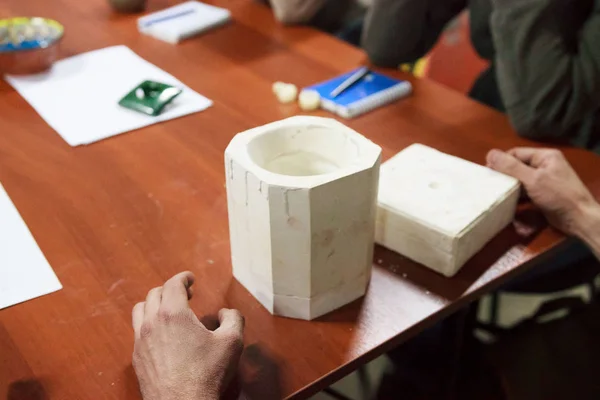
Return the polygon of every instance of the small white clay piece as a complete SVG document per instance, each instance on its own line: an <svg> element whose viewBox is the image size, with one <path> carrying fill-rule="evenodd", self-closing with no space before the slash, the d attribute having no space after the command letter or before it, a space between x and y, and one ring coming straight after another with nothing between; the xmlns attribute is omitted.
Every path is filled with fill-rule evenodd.
<svg viewBox="0 0 600 400"><path fill-rule="evenodd" d="M312 111L318 109L320 105L320 96L318 92L314 90L309 89L305 89L300 92L298 100L300 108L305 111Z"/></svg>
<svg viewBox="0 0 600 400"><path fill-rule="evenodd" d="M295 101L298 95L298 91L297 87L293 84L281 82L278 81L273 84L272 88L273 92L277 98L280 103L285 104L290 103Z"/></svg>

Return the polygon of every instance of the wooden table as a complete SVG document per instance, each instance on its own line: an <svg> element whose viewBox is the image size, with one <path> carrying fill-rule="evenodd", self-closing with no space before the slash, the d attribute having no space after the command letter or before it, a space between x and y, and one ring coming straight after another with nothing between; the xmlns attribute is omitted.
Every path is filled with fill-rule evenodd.
<svg viewBox="0 0 600 400"><path fill-rule="evenodd" d="M364 53L308 28L282 28L275 23L269 10L248 0L214 1L232 9L235 23L174 47L137 33L135 16L113 15L104 0L9 0L0 5L0 15L41 15L59 20L67 27L61 55L68 56L111 45L125 44L146 59L178 77L189 86L216 101L210 110L82 147L70 148L7 83L0 83L0 179L63 284L64 290L0 311L0 397L12 399L139 399L137 384L130 362L133 340L130 319L131 306L145 297L147 291L180 270L191 269L198 279L192 307L210 325L220 307L239 308L247 318L246 350L240 370L245 391L254 399L303 398L314 393L499 285L551 252L564 238L529 213L520 214L516 225L504 231L452 279L446 279L378 247L369 293L362 299L313 322L273 317L231 276L222 151L236 132L299 113L296 105L278 105L271 92L272 81L281 80L306 85L331 77L365 62ZM505 117L434 83L414 80L415 96L346 123L382 146L386 159L414 141L481 163L489 148L531 144L515 136ZM600 194L599 159L587 152L570 149L566 153L584 180ZM176 1L150 0L151 10L161 9ZM387 72L405 78L401 73Z"/></svg>

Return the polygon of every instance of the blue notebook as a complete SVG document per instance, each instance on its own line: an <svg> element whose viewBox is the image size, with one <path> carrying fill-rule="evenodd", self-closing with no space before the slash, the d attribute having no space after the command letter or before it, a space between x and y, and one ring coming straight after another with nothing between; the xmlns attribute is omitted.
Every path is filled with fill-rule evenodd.
<svg viewBox="0 0 600 400"><path fill-rule="evenodd" d="M392 102L408 95L412 92L412 86L409 81L397 80L375 72L370 72L358 82L344 91L335 98L331 97L330 93L344 81L357 71L357 69L332 79L306 88L316 90L321 95L321 107L342 117L347 118L352 118Z"/></svg>

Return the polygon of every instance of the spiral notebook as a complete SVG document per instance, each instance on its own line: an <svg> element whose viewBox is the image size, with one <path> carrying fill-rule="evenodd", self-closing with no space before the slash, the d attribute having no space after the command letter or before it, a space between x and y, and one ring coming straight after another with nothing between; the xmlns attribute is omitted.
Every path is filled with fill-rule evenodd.
<svg viewBox="0 0 600 400"><path fill-rule="evenodd" d="M370 72L359 81L334 98L329 94L338 86L358 70L357 69L332 79L306 88L316 90L321 95L321 107L326 110L334 113L344 118L351 118L355 117L409 95L412 91L412 85L407 81L394 79L375 72Z"/></svg>

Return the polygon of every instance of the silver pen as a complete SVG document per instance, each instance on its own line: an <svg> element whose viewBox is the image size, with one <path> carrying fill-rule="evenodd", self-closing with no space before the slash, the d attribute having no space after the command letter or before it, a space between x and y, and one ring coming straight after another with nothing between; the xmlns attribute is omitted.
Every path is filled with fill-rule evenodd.
<svg viewBox="0 0 600 400"><path fill-rule="evenodd" d="M359 81L371 71L366 67L362 67L344 81L330 93L330 97L334 98L353 85Z"/></svg>

